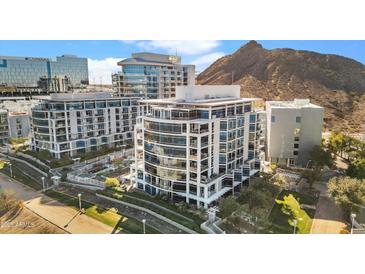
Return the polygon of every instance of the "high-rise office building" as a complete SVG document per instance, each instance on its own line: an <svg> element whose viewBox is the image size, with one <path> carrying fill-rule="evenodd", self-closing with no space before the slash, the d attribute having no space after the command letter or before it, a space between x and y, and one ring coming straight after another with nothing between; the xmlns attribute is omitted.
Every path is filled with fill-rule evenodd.
<svg viewBox="0 0 365 274"><path fill-rule="evenodd" d="M126 97L128 96L154 99L175 97L177 87L187 85L195 85L195 65L181 65L181 57L168 55L149 53L136 53L131 56L133 57L118 62L118 65L121 66L121 71L112 75L113 90L120 96Z"/></svg>
<svg viewBox="0 0 365 274"><path fill-rule="evenodd" d="M296 99L293 101L270 101L266 102L267 121L267 159L271 162L289 166L293 166L297 165L306 167L310 158L310 153L316 145L321 145L323 117L323 108L313 104L307 99Z"/></svg>
<svg viewBox="0 0 365 274"><path fill-rule="evenodd" d="M27 57L16 57L0 56L0 89L4 95L23 95L42 94L50 92L65 92L85 86L89 84L88 73L88 63L87 58L82 58L72 55L63 55L54 59L47 58Z"/></svg>
<svg viewBox="0 0 365 274"><path fill-rule="evenodd" d="M181 200L202 207L207 207L228 192L232 192L234 188L239 189L241 185L248 184L248 178L260 170L260 164L263 159L264 153L265 119L266 115L263 111L256 108L260 99L252 99L240 98L240 86L179 86L176 90L176 98L141 100L135 133L135 148L136 162L131 168L135 186L153 195L164 194L177 201Z"/></svg>
<svg viewBox="0 0 365 274"><path fill-rule="evenodd" d="M73 157L91 151L96 151L103 148L133 144L133 128L137 113L137 100L134 98L127 98L113 97L111 93L97 92L99 93L57 94L51 94L50 99L44 99L32 109L32 144L34 150L49 150L53 157L58 158L65 156L69 156Z"/></svg>

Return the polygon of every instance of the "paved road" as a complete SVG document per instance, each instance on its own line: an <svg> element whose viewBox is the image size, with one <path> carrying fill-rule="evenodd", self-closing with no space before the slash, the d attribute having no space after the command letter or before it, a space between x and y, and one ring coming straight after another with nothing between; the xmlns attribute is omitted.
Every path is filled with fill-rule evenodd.
<svg viewBox="0 0 365 274"><path fill-rule="evenodd" d="M311 229L311 234L339 234L341 230L346 228L346 224L343 220L342 211L334 202L332 198L328 197L327 192L327 182L323 182L313 185L321 192L319 200L317 204L317 208L316 212Z"/></svg>
<svg viewBox="0 0 365 274"><path fill-rule="evenodd" d="M0 173L0 189L6 190L5 189L13 190L16 194L19 199L25 200L25 201L33 198L39 196L39 193L38 193L30 188L22 184L17 182L9 177L2 173Z"/></svg>
<svg viewBox="0 0 365 274"><path fill-rule="evenodd" d="M73 208L58 202L17 182L2 174L0 174L0 185L1 189L9 189L15 191L20 199L24 200L26 208L27 208L51 222L71 233L94 234L105 233L109 234L113 231L113 227L108 226L92 218L85 215L80 215L78 211Z"/></svg>

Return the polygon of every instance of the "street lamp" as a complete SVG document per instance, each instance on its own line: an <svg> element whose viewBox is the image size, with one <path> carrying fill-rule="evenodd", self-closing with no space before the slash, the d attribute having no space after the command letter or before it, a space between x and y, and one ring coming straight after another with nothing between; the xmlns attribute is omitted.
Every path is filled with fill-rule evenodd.
<svg viewBox="0 0 365 274"><path fill-rule="evenodd" d="M299 219L299 221L304 220L302 218L298 218L298 219L294 219L293 221L294 225L294 229L293 234L296 234L296 230L298 222Z"/></svg>
<svg viewBox="0 0 365 274"><path fill-rule="evenodd" d="M45 177L41 177L42 180L43 192L45 191Z"/></svg>
<svg viewBox="0 0 365 274"><path fill-rule="evenodd" d="M307 163L306 168L308 168L309 163L313 160L309 160Z"/></svg>
<svg viewBox="0 0 365 274"><path fill-rule="evenodd" d="M296 233L297 222L298 222L296 218L294 221L293 219L294 227L293 234L297 234Z"/></svg>
<svg viewBox="0 0 365 274"><path fill-rule="evenodd" d="M357 214L353 213L350 215L351 221L351 234L353 234L354 220L355 222L356 215Z"/></svg>
<svg viewBox="0 0 365 274"><path fill-rule="evenodd" d="M80 212L82 210L81 199L81 195L83 194L79 193L78 196L79 202L79 206Z"/></svg>
<svg viewBox="0 0 365 274"><path fill-rule="evenodd" d="M143 226L143 234L145 234L146 233L145 228L146 219L144 219L142 220Z"/></svg>
<svg viewBox="0 0 365 274"><path fill-rule="evenodd" d="M11 179L13 176L12 164L10 163L9 162L10 174Z"/></svg>

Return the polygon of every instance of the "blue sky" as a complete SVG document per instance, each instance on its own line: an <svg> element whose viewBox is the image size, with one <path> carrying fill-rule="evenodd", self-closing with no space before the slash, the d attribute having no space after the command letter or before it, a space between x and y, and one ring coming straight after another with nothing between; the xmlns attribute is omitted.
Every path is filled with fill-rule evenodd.
<svg viewBox="0 0 365 274"><path fill-rule="evenodd" d="M186 64L195 64L198 71L202 71L219 57L232 53L242 45L248 42L245 40L224 40L186 41L182 40L178 41L158 40L118 41L108 40L86 41L69 41L65 40L45 41L3 41L0 41L0 56L26 56L49 57L65 54L73 54L83 57L89 58L90 81L98 83L110 83L110 73L118 70L116 63L118 60L129 57L133 52L144 51L150 51L159 53L174 54L182 55L182 62ZM295 40L291 41L275 40L258 41L263 47L268 49L279 48L289 48L314 51L322 53L326 53L337 54L351 58L365 64L365 41L303 41Z"/></svg>

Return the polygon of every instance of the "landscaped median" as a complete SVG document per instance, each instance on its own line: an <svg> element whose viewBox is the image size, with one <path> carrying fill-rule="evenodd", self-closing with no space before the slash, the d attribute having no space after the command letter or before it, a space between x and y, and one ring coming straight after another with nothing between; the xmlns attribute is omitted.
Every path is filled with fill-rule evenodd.
<svg viewBox="0 0 365 274"><path fill-rule="evenodd" d="M97 191L97 193L111 198L149 210L170 220L185 227L198 233L207 233L199 227L204 221L204 220L192 214L177 212L177 209L165 202L155 203L156 200L146 195L141 194L133 192L128 192L128 193L112 190L105 189L107 190Z"/></svg>
<svg viewBox="0 0 365 274"><path fill-rule="evenodd" d="M86 201L82 200L82 206L85 210L86 215L95 219L105 224L115 228L116 232L119 232L133 234L139 234L143 233L143 227L142 223L137 220L133 218L124 216L119 213L114 209L110 208L109 210L98 205L93 204ZM50 197L64 204L78 209L78 198L53 190L47 190L45 194ZM146 226L146 233L151 234L158 234L159 232L155 229L147 225Z"/></svg>

